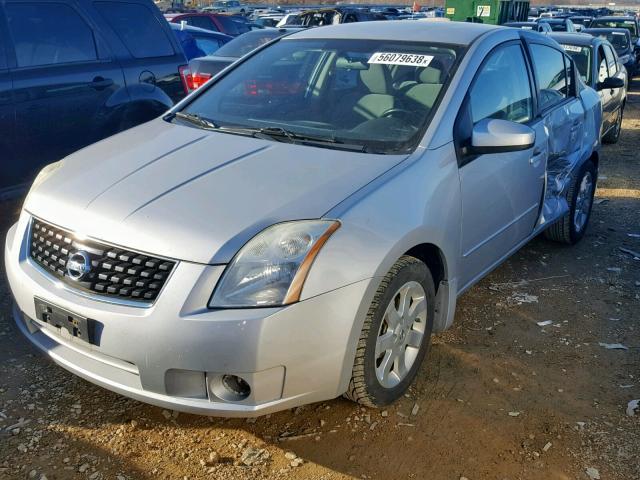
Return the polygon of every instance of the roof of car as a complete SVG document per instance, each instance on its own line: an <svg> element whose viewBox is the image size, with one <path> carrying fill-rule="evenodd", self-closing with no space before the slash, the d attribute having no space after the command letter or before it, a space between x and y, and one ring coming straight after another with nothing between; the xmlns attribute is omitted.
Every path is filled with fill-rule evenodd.
<svg viewBox="0 0 640 480"><path fill-rule="evenodd" d="M298 39L302 38L341 39L355 39L411 41L455 44L466 46L470 44L479 37L487 32L504 28L488 24L460 22L419 22L408 20L397 20L395 21L375 21L341 24L308 29L291 35L286 38Z"/></svg>
<svg viewBox="0 0 640 480"><path fill-rule="evenodd" d="M589 46L601 40L589 34L581 33L554 32L549 34L551 38L562 44L568 44L580 46Z"/></svg>
<svg viewBox="0 0 640 480"><path fill-rule="evenodd" d="M592 28L588 28L581 31L587 34L593 34L614 32L623 33L628 36L632 34L628 29L624 28L602 27L596 27Z"/></svg>
<svg viewBox="0 0 640 480"><path fill-rule="evenodd" d="M604 20L607 21L619 21L617 20L624 21L634 20L636 19L632 16L603 16L595 18L594 17L594 21Z"/></svg>

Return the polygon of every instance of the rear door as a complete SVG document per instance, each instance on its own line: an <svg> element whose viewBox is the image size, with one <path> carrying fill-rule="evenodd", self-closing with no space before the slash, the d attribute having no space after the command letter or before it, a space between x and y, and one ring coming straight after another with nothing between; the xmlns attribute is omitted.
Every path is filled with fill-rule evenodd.
<svg viewBox="0 0 640 480"><path fill-rule="evenodd" d="M125 74L126 85L133 99L163 92L175 103L185 96L178 68L187 63L184 54L168 24L157 8L150 2L131 0L96 0L93 5L112 33L113 43L118 46L118 56Z"/></svg>
<svg viewBox="0 0 640 480"><path fill-rule="evenodd" d="M494 49L487 57L477 73L457 120L454 132L457 144L463 145L468 144L473 126L484 119L500 119L528 125L536 131L536 144L531 148L521 151L475 155L459 154L459 172L462 196L462 241L463 285L467 285L502 259L532 232L539 212L544 184L545 156L545 133L534 116L534 97L531 77L520 41L504 44Z"/></svg>
<svg viewBox="0 0 640 480"><path fill-rule="evenodd" d="M574 165L581 161L586 113L577 91L577 76L574 64L565 53L551 46L531 42L529 48L536 79L537 100L539 113L544 130L548 133L548 141L544 147L547 151L547 187L545 199L554 202L562 193L562 187L566 172Z"/></svg>
<svg viewBox="0 0 640 480"><path fill-rule="evenodd" d="M8 38L3 8L0 4L0 133L0 159L1 157L0 166L2 173L0 176L0 191L5 188L9 187L13 184L12 179L14 177L19 166L13 150L15 137L13 131L15 120L15 111L12 99L12 80L8 68L6 52L5 46L8 42Z"/></svg>
<svg viewBox="0 0 640 480"><path fill-rule="evenodd" d="M16 183L29 181L41 167L105 136L105 126L110 100L116 91L124 91L122 69L110 56L91 19L73 2L39 0L35 1L6 2L4 7L12 46L8 57L13 83L13 96L16 111L15 128L15 146L19 167L14 170L9 181Z"/></svg>

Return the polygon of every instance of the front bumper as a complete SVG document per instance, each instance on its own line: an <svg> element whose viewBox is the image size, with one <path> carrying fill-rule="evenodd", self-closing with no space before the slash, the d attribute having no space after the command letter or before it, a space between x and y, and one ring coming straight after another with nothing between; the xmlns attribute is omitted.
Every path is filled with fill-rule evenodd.
<svg viewBox="0 0 640 480"><path fill-rule="evenodd" d="M213 310L206 308L209 297L225 267L179 262L156 302L147 308L116 304L79 294L59 284L29 259L26 235L30 217L24 213L18 223L9 230L5 247L5 264L10 287L15 299L14 317L20 329L30 341L59 365L91 382L118 393L147 403L190 413L226 416L256 416L312 402L334 398L346 391L352 368L355 349L367 303L370 280L362 281L306 300L284 308ZM96 345L91 345L71 336L67 332L37 320L34 297L96 321L100 325ZM215 386L223 374L239 375L249 383L252 392L241 401L231 401L218 394Z"/></svg>

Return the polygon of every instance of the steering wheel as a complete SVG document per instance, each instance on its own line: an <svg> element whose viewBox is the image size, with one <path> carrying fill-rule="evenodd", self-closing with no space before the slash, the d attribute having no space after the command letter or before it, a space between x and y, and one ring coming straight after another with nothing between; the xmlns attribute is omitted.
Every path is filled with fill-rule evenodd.
<svg viewBox="0 0 640 480"><path fill-rule="evenodd" d="M386 110L380 115L380 118L386 118L399 116L402 117L409 117L413 115L412 112L409 111L405 109L399 108L390 108Z"/></svg>

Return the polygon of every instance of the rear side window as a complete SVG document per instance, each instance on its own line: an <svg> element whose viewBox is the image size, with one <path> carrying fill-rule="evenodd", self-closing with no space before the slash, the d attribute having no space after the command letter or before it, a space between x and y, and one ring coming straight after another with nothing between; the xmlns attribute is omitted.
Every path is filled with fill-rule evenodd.
<svg viewBox="0 0 640 480"><path fill-rule="evenodd" d="M93 61L97 59L97 52L93 32L80 15L70 6L60 3L8 3L5 7L9 29L13 40L18 67L29 67L80 62Z"/></svg>
<svg viewBox="0 0 640 480"><path fill-rule="evenodd" d="M565 57L563 53L553 48L546 46L537 44L533 44L531 47L535 72L538 83L540 102L540 109L544 110L562 102L567 98L570 91L570 84L568 80L565 68Z"/></svg>
<svg viewBox="0 0 640 480"><path fill-rule="evenodd" d="M191 17L181 18L180 22L184 21L188 25L213 31L220 31L211 19L205 16L193 16Z"/></svg>
<svg viewBox="0 0 640 480"><path fill-rule="evenodd" d="M223 15L217 17L217 19L222 25L225 33L232 35L239 35L247 32L251 30L246 24L234 19L230 16L221 16Z"/></svg>
<svg viewBox="0 0 640 480"><path fill-rule="evenodd" d="M204 54L200 56L205 56L210 55L217 51L222 44L216 39L205 37L194 36L196 45L199 50Z"/></svg>
<svg viewBox="0 0 640 480"><path fill-rule="evenodd" d="M106 2L95 2L95 7L118 36L134 58L147 58L169 56L174 55L173 47L161 25L150 9L140 4L104 1Z"/></svg>
<svg viewBox="0 0 640 480"><path fill-rule="evenodd" d="M499 48L492 52L481 68L469 93L472 118L474 124L486 118L501 119L521 123L531 120L533 113L533 102L527 69L521 47L515 44Z"/></svg>

